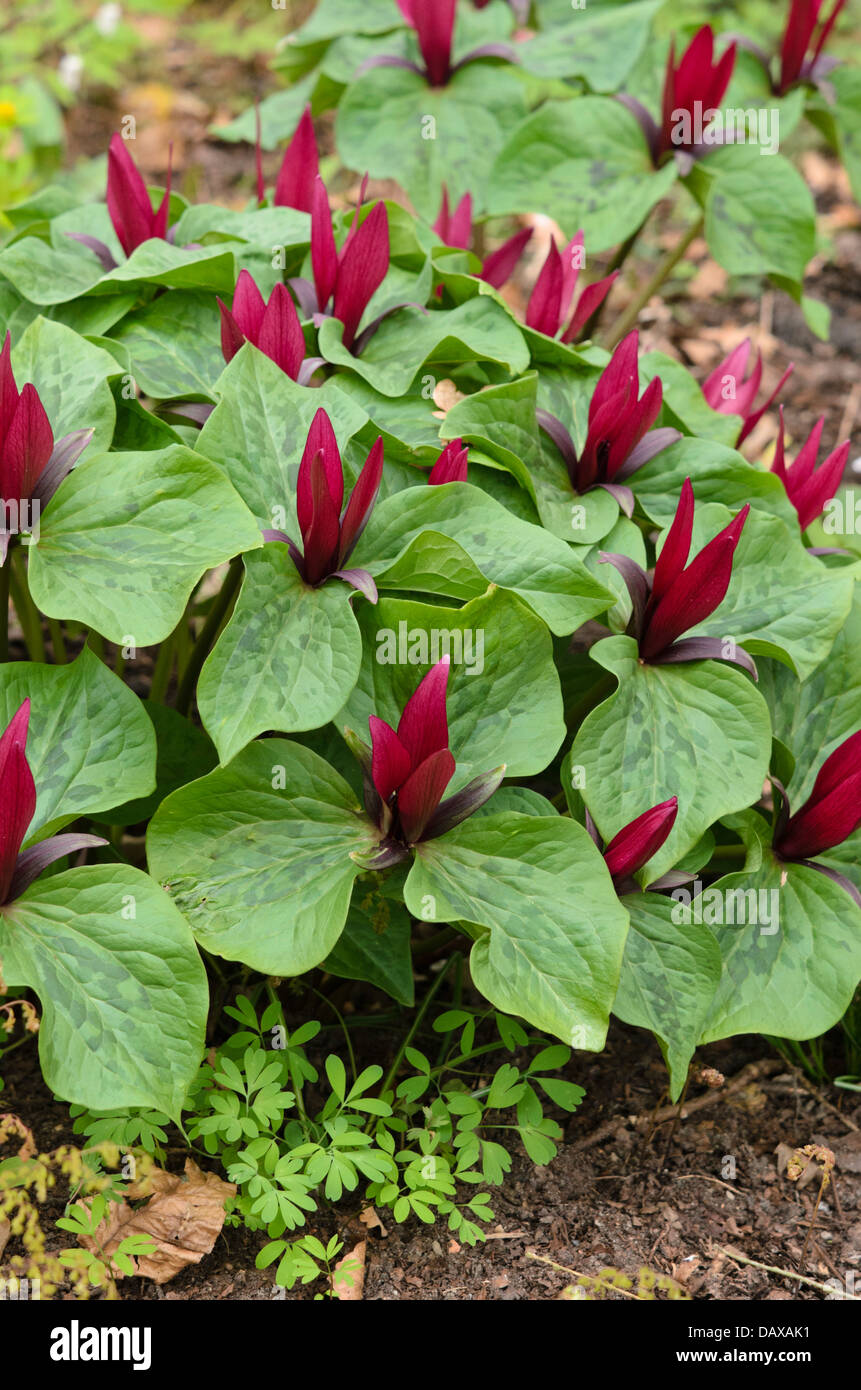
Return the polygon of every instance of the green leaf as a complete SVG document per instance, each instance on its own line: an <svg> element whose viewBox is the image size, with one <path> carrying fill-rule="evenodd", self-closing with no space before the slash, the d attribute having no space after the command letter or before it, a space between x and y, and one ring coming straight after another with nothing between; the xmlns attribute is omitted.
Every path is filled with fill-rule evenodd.
<svg viewBox="0 0 861 1390"><path fill-rule="evenodd" d="M223 474L207 460L181 445L161 450L91 455L69 475L43 515L39 543L29 547L29 577L35 603L49 616L82 622L122 645L146 646L163 640L176 625L197 582L208 569L261 542L255 522Z"/></svg>
<svg viewBox="0 0 861 1390"><path fill-rule="evenodd" d="M525 776L542 771L552 760L564 739L561 690L553 662L552 641L545 625L515 595L495 589L458 610L397 599L382 599L377 606L364 605L359 617L364 653L358 682L337 720L367 740L369 715L376 714L396 728L402 711L422 678L445 654L452 658L446 696L450 746L457 761L457 770L446 794L450 794L477 776L505 763L508 776Z"/></svg>
<svg viewBox="0 0 861 1390"><path fill-rule="evenodd" d="M37 787L37 807L28 832L28 844L46 837L82 815L93 815L116 805L121 799L150 793L155 781L155 736L139 699L86 647L74 662L59 667L19 661L0 665L0 727L5 728L27 696L32 703L26 755Z"/></svg>
<svg viewBox="0 0 861 1390"><path fill-rule="evenodd" d="M145 699L138 705L154 727L157 743L156 786L151 795L126 801L116 808L100 816L100 820L110 825L130 826L149 819L165 797L178 788L205 775L218 761L216 751L204 731L173 709Z"/></svg>
<svg viewBox="0 0 861 1390"><path fill-rule="evenodd" d="M587 716L562 767L566 783L577 767L583 794L605 843L646 809L678 795L678 814L670 836L642 872L642 882L652 882L671 868L719 817L746 808L759 799L771 752L771 732L767 706L748 676L726 664L712 660L657 667L639 663L635 640L619 635L593 645L590 655L619 679L619 689Z"/></svg>
<svg viewBox="0 0 861 1390"><path fill-rule="evenodd" d="M738 451L712 440L697 438L682 438L637 470L630 480L637 502L649 519L664 527L670 525L676 513L684 480L690 477L699 514L700 508L710 503L717 503L736 511L749 501L752 508L779 518L797 533L797 515L777 475L748 463ZM738 417L734 417L733 432L738 429Z"/></svg>
<svg viewBox="0 0 861 1390"><path fill-rule="evenodd" d="M517 214L530 207L556 219L569 237L582 228L586 244L594 253L615 245L637 230L656 203L667 195L678 174L673 160L655 171L639 122L624 106L609 97L589 96L573 100L546 102L514 131L500 152L490 173L487 210L491 215Z"/></svg>
<svg viewBox="0 0 861 1390"><path fill-rule="evenodd" d="M365 981L383 990L399 1003L411 1008L414 1003L414 986L411 949L411 921L402 903L384 896L369 886L363 897L361 885L351 904L343 933L323 963L322 968L340 978Z"/></svg>
<svg viewBox="0 0 861 1390"><path fill-rule="evenodd" d="M603 859L585 830L569 819L525 816L509 812L467 821L439 839L420 845L404 891L408 909L423 920L464 921L480 928L469 962L474 984L495 1007L515 1015L581 1049L600 1050L606 1037L609 1012L617 987L628 917L618 901Z"/></svg>
<svg viewBox="0 0 861 1390"><path fill-rule="evenodd" d="M219 245L188 248L173 245L163 239L151 238L136 248L128 259L100 279L98 293L112 293L130 283L143 283L172 289L205 290L222 295L230 295L234 289L236 274L232 250Z"/></svg>
<svg viewBox="0 0 861 1390"><path fill-rule="evenodd" d="M619 89L645 46L653 17L660 7L660 0L636 0L622 5L605 6L569 16L569 23L548 29L518 46L519 61L526 71L542 78L583 79L594 92L612 92Z"/></svg>
<svg viewBox="0 0 861 1390"><path fill-rule="evenodd" d="M700 923L679 921L679 903L655 893L627 894L621 901L631 917L617 996L612 1012L626 1024L650 1029L657 1036L670 1074L670 1099L675 1104L683 1090L691 1059L721 976L721 953L711 929Z"/></svg>
<svg viewBox="0 0 861 1390"><path fill-rule="evenodd" d="M108 352L93 345L66 326L38 316L17 342L12 354L12 363L19 390L30 381L38 391L51 425L55 440L72 431L91 428L95 431L87 450L92 453L110 448L115 422L115 406L107 379L118 374L118 365Z"/></svg>
<svg viewBox="0 0 861 1390"><path fill-rule="evenodd" d="M522 85L510 67L475 62L457 70L443 87L430 87L423 75L404 68L372 67L350 85L339 106L336 124L336 139L340 159L351 168L368 170L371 176L395 180L405 188L418 212L429 218L437 215L444 181L455 200L468 190L482 203L491 166L506 137L526 113ZM379 120L384 108L387 120Z"/></svg>
<svg viewBox="0 0 861 1390"><path fill-rule="evenodd" d="M518 518L481 490L466 482L407 489L377 505L350 563L370 569L382 589L403 589L467 600L485 593L488 582L513 591L558 635L567 635L614 603L612 593L592 577L565 542Z"/></svg>
<svg viewBox="0 0 861 1390"><path fill-rule="evenodd" d="M199 453L219 465L262 527L296 531L295 499L298 470L311 422L319 407L327 410L343 454L347 441L367 423L367 415L329 382L318 390L297 386L275 363L248 343L234 357L217 383L216 392L220 401L201 432L196 446Z"/></svg>
<svg viewBox="0 0 861 1390"><path fill-rule="evenodd" d="M102 267L94 255L71 246L55 247L35 236L28 236L7 246L0 253L0 273L26 301L42 306L60 304L77 298L92 288L103 275Z"/></svg>
<svg viewBox="0 0 861 1390"><path fill-rule="evenodd" d="M318 335L319 352L327 361L355 372L383 395L397 397L406 393L420 368L426 364L444 364L448 371L460 364L484 361L499 364L514 377L525 371L529 364L529 350L523 335L511 316L492 297L479 295L452 309L427 311L408 305L385 319L358 357L342 344L343 326L333 318L323 320Z"/></svg>
<svg viewBox="0 0 861 1390"><path fill-rule="evenodd" d="M165 886L185 914L199 943L211 952L244 963L266 974L297 975L321 963L336 944L345 923L354 880L361 869L350 855L367 853L376 838L351 789L321 758L297 744L278 738L249 744L231 763L165 799L149 826L148 845L150 872Z"/></svg>
<svg viewBox="0 0 861 1390"><path fill-rule="evenodd" d="M852 574L826 566L821 559L809 554L802 544L796 523L791 525L756 510L749 514L734 554L730 587L718 611L692 630L694 635L728 636L744 646L755 656L758 652L787 662L804 679L825 659L849 611L854 585ZM696 507L691 554L695 553L732 519L730 511L717 503Z"/></svg>
<svg viewBox="0 0 861 1390"><path fill-rule="evenodd" d="M763 155L757 145L733 144L710 153L702 165L710 178L705 204L706 234L711 254L733 275L759 275L774 273L800 283L815 249L815 210L812 195L800 174L781 154Z"/></svg>
<svg viewBox="0 0 861 1390"><path fill-rule="evenodd" d="M722 978L703 1029L702 1043L742 1033L757 1032L798 1039L814 1038L836 1024L849 1006L861 976L861 910L846 891L823 874L799 864L781 863L768 850L758 871L729 874L692 903L691 912L701 905L702 916L717 938L723 959ZM733 899L734 924L729 924L729 896L739 891L746 896L744 912L740 911L741 898Z"/></svg>
<svg viewBox="0 0 861 1390"><path fill-rule="evenodd" d="M112 336L129 350L134 380L142 392L151 398L162 399L184 396L209 396L225 365L221 349L219 312L214 295L175 290L160 296L147 306L128 315L112 330Z"/></svg>
<svg viewBox="0 0 861 1390"><path fill-rule="evenodd" d="M227 762L257 735L269 730L295 732L320 727L336 716L358 677L362 653L360 632L353 611L350 586L335 578L314 589L302 581L285 545L275 541L244 557L246 576L234 613L202 670L197 693L201 719L217 747L222 762Z"/></svg>
<svg viewBox="0 0 861 1390"><path fill-rule="evenodd" d="M0 949L7 986L31 986L39 996L43 1012L39 1038L40 1061L47 1085L60 1096L94 1110L155 1106L178 1121L187 1089L200 1066L208 1001L206 974L186 923L165 894L144 874L122 863L73 869L35 882L20 899L0 910Z"/></svg>

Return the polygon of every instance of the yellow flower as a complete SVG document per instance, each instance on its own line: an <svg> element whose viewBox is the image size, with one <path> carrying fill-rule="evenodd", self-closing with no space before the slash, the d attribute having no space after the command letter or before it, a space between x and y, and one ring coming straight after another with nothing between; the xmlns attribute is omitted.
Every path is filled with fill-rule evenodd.
<svg viewBox="0 0 861 1390"><path fill-rule="evenodd" d="M12 101L0 100L0 125L12 125L16 122L18 114L16 106Z"/></svg>

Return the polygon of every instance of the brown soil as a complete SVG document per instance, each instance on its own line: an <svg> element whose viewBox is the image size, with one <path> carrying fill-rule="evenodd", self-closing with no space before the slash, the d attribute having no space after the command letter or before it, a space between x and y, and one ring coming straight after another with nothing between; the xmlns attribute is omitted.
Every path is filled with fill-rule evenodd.
<svg viewBox="0 0 861 1390"><path fill-rule="evenodd" d="M575 1116L557 1115L567 1134L554 1163L538 1169L519 1151L504 1187L492 1191L493 1221L485 1245L459 1248L442 1223L430 1228L413 1219L398 1227L384 1216L386 1235L359 1222L361 1202L351 1200L311 1218L307 1231L325 1240L337 1231L348 1250L367 1237L365 1300L540 1300L557 1298L573 1276L531 1257L529 1253L589 1276L611 1266L635 1278L643 1265L679 1281L695 1300L823 1299L822 1291L735 1261L726 1248L763 1263L822 1282L861 1271L861 1097L831 1088L817 1089L791 1069L760 1039L735 1039L705 1048L699 1059L727 1077L722 1089L693 1085L680 1122L664 1118L653 1130L652 1113L662 1104L665 1075L656 1047L641 1033L615 1024L603 1055L575 1054L564 1075L587 1089L587 1097ZM136 1278L121 1285L123 1299L266 1300L279 1296L270 1271L256 1271L253 1261L266 1236L227 1229L211 1254L163 1287ZM72 1135L65 1108L54 1101L39 1077L35 1047L26 1046L8 1058L3 1108L17 1113L32 1130L40 1152L80 1138ZM784 1175L789 1150L810 1143L823 1143L837 1155L836 1181L821 1202L804 1266L800 1258L819 1186L818 1174L797 1185ZM60 1215L65 1195L57 1189L45 1213L45 1230ZM290 1300L311 1298L319 1284L283 1295ZM69 1240L58 1231L49 1238L50 1248L64 1248ZM171 1150L169 1167L182 1168L182 1150Z"/></svg>

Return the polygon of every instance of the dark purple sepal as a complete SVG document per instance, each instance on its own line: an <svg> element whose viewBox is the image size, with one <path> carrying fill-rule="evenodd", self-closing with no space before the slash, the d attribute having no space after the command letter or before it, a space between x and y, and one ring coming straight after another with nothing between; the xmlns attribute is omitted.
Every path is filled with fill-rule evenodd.
<svg viewBox="0 0 861 1390"><path fill-rule="evenodd" d="M817 861L809 860L788 861L820 872L843 888L853 899L860 908L861 906L861 893L854 883L838 871Z"/></svg>
<svg viewBox="0 0 861 1390"><path fill-rule="evenodd" d="M282 531L275 529L265 529L261 532L264 542L280 542L287 546L290 556L300 576L304 579L304 557L302 552L296 544Z"/></svg>
<svg viewBox="0 0 861 1390"><path fill-rule="evenodd" d="M297 385L308 387L314 374L320 367L326 366L325 358L320 357L310 357L304 359L299 370L297 378Z"/></svg>
<svg viewBox="0 0 861 1390"><path fill-rule="evenodd" d="M648 432L628 456L614 476L614 481L621 482L625 480L664 449L683 437L680 431L671 427L662 427Z"/></svg>
<svg viewBox="0 0 861 1390"><path fill-rule="evenodd" d="M368 571L360 568L334 570L332 577L337 577L349 584L356 590L361 593L373 604L378 603L378 591L374 580Z"/></svg>
<svg viewBox="0 0 861 1390"><path fill-rule="evenodd" d="M425 70L418 64L402 56L390 54L384 54L366 59L356 70L357 77L370 69L380 67L396 67L408 69L422 76L426 76Z"/></svg>
<svg viewBox="0 0 861 1390"><path fill-rule="evenodd" d="M453 828L469 817L487 801L499 787L505 775L506 765L504 764L489 772L478 776L460 791L442 802L427 822L421 837L422 842L437 838Z"/></svg>
<svg viewBox="0 0 861 1390"><path fill-rule="evenodd" d="M816 556L829 555L838 555L849 556L854 559L857 558L854 553L843 548L833 547L807 547L807 554Z"/></svg>
<svg viewBox="0 0 861 1390"><path fill-rule="evenodd" d="M304 277L294 277L288 280L288 285L292 289L304 316L308 319L312 319L320 310L314 285Z"/></svg>
<svg viewBox="0 0 861 1390"><path fill-rule="evenodd" d="M402 862L409 857L409 848L397 841L388 839L381 842L376 849L365 854L353 853L349 856L364 869L368 871L376 871L391 867Z"/></svg>
<svg viewBox="0 0 861 1390"><path fill-rule="evenodd" d="M556 446L563 458L570 478L573 480L578 461L574 443L568 430L560 420L549 412L539 408L536 412L536 419L539 426L550 438Z"/></svg>
<svg viewBox="0 0 861 1390"><path fill-rule="evenodd" d="M688 883L696 881L696 874L673 869L648 885L645 891L654 892L661 892L682 886Z"/></svg>
<svg viewBox="0 0 861 1390"><path fill-rule="evenodd" d="M85 234L73 232L65 232L66 236L77 241L92 251L98 258L105 272L109 272L116 268L118 264L108 246L99 239Z"/></svg>
<svg viewBox="0 0 861 1390"><path fill-rule="evenodd" d="M468 64L476 60L484 58L499 58L514 63L519 63L519 58L515 50L508 44L501 42L490 42L479 46L469 52L454 65L451 70L452 75Z"/></svg>
<svg viewBox="0 0 861 1390"><path fill-rule="evenodd" d="M603 842L597 827L587 807L584 804L585 818L585 828L593 841L599 850L603 850Z"/></svg>
<svg viewBox="0 0 861 1390"><path fill-rule="evenodd" d="M182 423L191 424L201 429L215 408L215 404L208 402L176 402L165 406L157 412L159 416L167 421L175 419Z"/></svg>
<svg viewBox="0 0 861 1390"><path fill-rule="evenodd" d="M93 437L94 430L90 428L72 432L56 441L50 458L38 479L31 495L32 500L38 501L41 510L51 499L64 479L74 467L83 452Z"/></svg>
<svg viewBox="0 0 861 1390"><path fill-rule="evenodd" d="M772 840L775 844L782 836L790 818L790 805L787 791L783 783L773 774L769 773L769 780L779 793L781 801L773 828Z"/></svg>
<svg viewBox="0 0 861 1390"><path fill-rule="evenodd" d="M87 834L68 833L52 837L33 846L19 855L6 902L10 903L22 895L26 890L50 864L67 855L83 849L107 846L109 842L103 838Z"/></svg>
<svg viewBox="0 0 861 1390"><path fill-rule="evenodd" d="M716 659L739 665L750 673L754 680L758 682L758 672L753 658L741 645L735 644L735 657L726 656L723 650L724 640L716 637L693 637L682 639L673 643L663 651L650 658L649 665L677 664L704 659Z"/></svg>
<svg viewBox="0 0 861 1390"><path fill-rule="evenodd" d="M597 486L608 492L616 501L623 513L630 519L633 514L635 502L633 493L629 487L618 483L599 483Z"/></svg>
<svg viewBox="0 0 861 1390"><path fill-rule="evenodd" d="M644 105L637 99L625 93L617 93L615 99L628 109L638 121L642 130L654 165L657 165L660 154L661 140L661 132L659 126Z"/></svg>
<svg viewBox="0 0 861 1390"><path fill-rule="evenodd" d="M632 603L632 614L630 626L633 635L639 636L642 630L646 607L650 594L650 585L647 573L640 565L629 556L611 552L600 551L598 558L600 563L610 563L620 574L624 581Z"/></svg>
<svg viewBox="0 0 861 1390"><path fill-rule="evenodd" d="M404 308L409 307L417 308L427 316L428 311L426 307L416 302L408 301L394 305L386 310L376 318L356 337L350 350L354 356L360 356L370 340L378 330L382 323L390 316Z"/></svg>

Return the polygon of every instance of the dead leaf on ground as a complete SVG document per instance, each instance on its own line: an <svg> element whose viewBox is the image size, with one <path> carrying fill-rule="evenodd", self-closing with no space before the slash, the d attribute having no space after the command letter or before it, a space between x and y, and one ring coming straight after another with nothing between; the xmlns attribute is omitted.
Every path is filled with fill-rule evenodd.
<svg viewBox="0 0 861 1390"><path fill-rule="evenodd" d="M458 390L453 380L445 378L437 382L433 391L433 400L439 409L433 413L436 418L443 418L456 404L465 399L465 395Z"/></svg>
<svg viewBox="0 0 861 1390"><path fill-rule="evenodd" d="M0 1257L2 1255L11 1233L11 1226L9 1222L0 1217Z"/></svg>
<svg viewBox="0 0 861 1390"><path fill-rule="evenodd" d="M111 1256L125 1237L138 1234L150 1235L158 1247L152 1255L137 1257L138 1274L162 1285L189 1265L197 1263L211 1251L224 1223L226 1199L236 1193L236 1187L211 1173L204 1173L188 1157L184 1176L153 1168L147 1176L146 1185L131 1184L126 1190L133 1199L151 1194L145 1206L135 1209L125 1202L113 1207L94 1237L81 1236L80 1243L96 1254L100 1249Z"/></svg>
<svg viewBox="0 0 861 1390"><path fill-rule="evenodd" d="M374 1206L367 1206L360 1214L359 1221L366 1226L369 1232L378 1230L382 1238L386 1237L388 1233Z"/></svg>
<svg viewBox="0 0 861 1390"><path fill-rule="evenodd" d="M343 1281L334 1285L339 1301L359 1301L363 1299L367 1242L362 1240L336 1264L335 1269L339 1270L347 1266L352 1282Z"/></svg>

